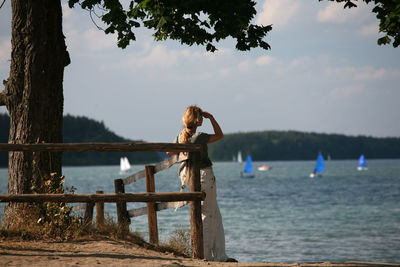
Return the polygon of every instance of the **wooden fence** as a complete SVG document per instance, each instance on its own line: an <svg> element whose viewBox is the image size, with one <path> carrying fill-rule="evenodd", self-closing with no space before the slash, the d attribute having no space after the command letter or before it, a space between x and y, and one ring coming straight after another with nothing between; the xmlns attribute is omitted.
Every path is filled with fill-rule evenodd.
<svg viewBox="0 0 400 267"><path fill-rule="evenodd" d="M149 237L150 242L157 244L159 240L158 237L157 212L158 211L170 208L181 207L188 203L187 201L182 201L180 202L148 202L146 207L129 210L128 211L125 203L117 203L117 212L118 220L121 225L129 225L131 216L132 217L140 216L146 214L148 215ZM176 163L188 160L188 156L182 153L180 153L154 165L146 165L144 169L123 179L114 179L115 193L125 193L125 186L137 181L142 178L146 178L146 190L149 194L155 192L155 174L170 167ZM178 203L184 203L181 205Z"/></svg>
<svg viewBox="0 0 400 267"><path fill-rule="evenodd" d="M148 165L141 171L124 179L117 179L114 181L115 189L115 194L22 194L0 195L0 202L63 202L67 203L76 202L96 203L97 202L115 202L117 206L117 213L118 221L121 225L129 227L130 217L136 216L147 212L148 218L150 242L154 243L158 243L158 239L157 218L156 211L166 208L171 207L167 202L190 201L190 215L192 246L192 257L201 259L204 258L203 239L203 230L201 216L201 200L205 199L205 194L201 192L200 177L200 169L198 163L199 153L202 149L202 145L191 144L149 143L51 143L29 144L8 144L0 143L0 151L15 151L34 152L38 151L61 152L81 152L85 151L120 152L156 151L167 152L175 152L179 154L155 165ZM154 174L184 160L187 161L190 179L189 192L156 193L155 189ZM131 194L125 192L125 186L146 176L146 184L147 192ZM127 202L147 202L147 210L139 209L128 211L126 207ZM181 152L188 152L186 157Z"/></svg>

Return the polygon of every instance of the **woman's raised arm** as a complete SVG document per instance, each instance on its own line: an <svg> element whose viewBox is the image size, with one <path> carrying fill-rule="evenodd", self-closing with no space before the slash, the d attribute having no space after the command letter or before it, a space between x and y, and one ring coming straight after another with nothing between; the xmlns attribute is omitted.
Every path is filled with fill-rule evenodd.
<svg viewBox="0 0 400 267"><path fill-rule="evenodd" d="M224 136L224 135L221 128L218 123L213 116L213 115L207 112L203 111L202 113L204 118L205 118L209 119L212 125L214 132L214 134L210 135L209 143L215 142L223 138Z"/></svg>

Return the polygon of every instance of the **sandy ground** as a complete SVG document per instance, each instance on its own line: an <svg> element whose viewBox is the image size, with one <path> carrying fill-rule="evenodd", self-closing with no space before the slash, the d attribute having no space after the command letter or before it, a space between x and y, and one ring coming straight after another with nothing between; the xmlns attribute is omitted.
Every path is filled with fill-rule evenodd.
<svg viewBox="0 0 400 267"><path fill-rule="evenodd" d="M337 267L342 266L346 267L355 266L400 266L400 264L370 263L366 262L324 263L239 263L223 263L209 262L202 260L196 260L175 255L171 253L165 253L143 248L131 242L114 240L106 240L84 240L69 242L24 241L0 241L0 266L73 266L146 266L250 266L333 266Z"/></svg>

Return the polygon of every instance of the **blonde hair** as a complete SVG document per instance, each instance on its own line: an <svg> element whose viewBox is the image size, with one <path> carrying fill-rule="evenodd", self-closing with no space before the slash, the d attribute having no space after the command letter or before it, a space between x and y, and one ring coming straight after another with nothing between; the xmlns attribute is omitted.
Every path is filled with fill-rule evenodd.
<svg viewBox="0 0 400 267"><path fill-rule="evenodd" d="M192 106L187 107L182 118L182 122L184 127L180 135L179 142L180 143L188 143L192 135L194 134L199 123L202 119L202 110L198 107L194 105Z"/></svg>

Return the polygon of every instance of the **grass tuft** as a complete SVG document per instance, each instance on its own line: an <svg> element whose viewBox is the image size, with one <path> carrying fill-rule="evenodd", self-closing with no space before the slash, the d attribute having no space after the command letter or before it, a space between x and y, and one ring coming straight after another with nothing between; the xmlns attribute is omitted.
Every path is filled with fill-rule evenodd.
<svg viewBox="0 0 400 267"><path fill-rule="evenodd" d="M186 229L179 229L174 231L174 234L170 237L169 242L164 246L166 246L170 249L181 253L182 254L187 255L191 255L191 235L190 230Z"/></svg>

